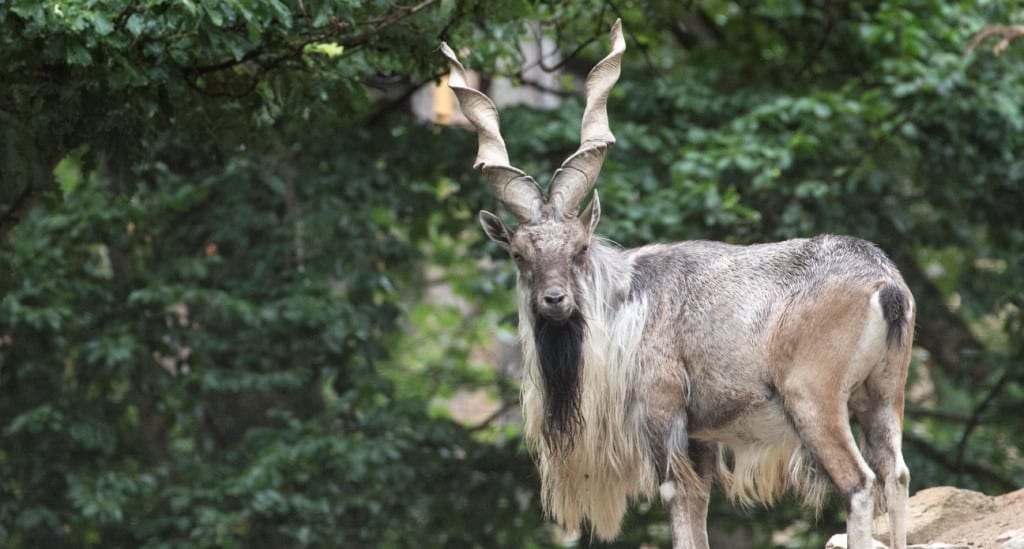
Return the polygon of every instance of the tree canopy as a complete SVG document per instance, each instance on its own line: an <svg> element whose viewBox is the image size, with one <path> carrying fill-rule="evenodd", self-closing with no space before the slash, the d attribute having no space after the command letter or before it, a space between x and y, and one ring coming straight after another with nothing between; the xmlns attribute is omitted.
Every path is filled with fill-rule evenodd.
<svg viewBox="0 0 1024 549"><path fill-rule="evenodd" d="M601 174L602 233L624 245L699 237L747 244L832 231L871 239L895 259L920 306L903 444L915 489L947 483L997 493L1024 484L1020 439L1024 401L1024 234L1019 213L1024 192L1024 43L993 50L994 39L967 52L972 36L987 25L1021 23L1024 9L1014 3L923 0L834 3L791 0L714 2L384 2L328 1L9 0L0 4L0 484L0 544L7 546L289 547L294 546L549 546L559 539L539 510L537 478L513 417L518 381L492 350L514 332L513 266L478 230L474 213L495 203L472 164L477 140L468 130L421 121L408 106L413 93L447 72L437 46L443 40L462 50L466 66L531 87L519 45L545 35L562 53L558 109L505 108L501 124L513 163L542 180L577 146L582 103L577 78L605 53L607 28L622 17L629 49L608 109L617 140ZM796 505L743 511L715 498L712 526L743 531L752 543L771 547L771 532L788 529L802 545L838 528L835 505L816 522ZM669 533L657 503L636 505L622 543L665 544ZM500 407L479 424L457 420L445 404L459 389L484 390ZM455 297L438 301L438 287Z"/></svg>

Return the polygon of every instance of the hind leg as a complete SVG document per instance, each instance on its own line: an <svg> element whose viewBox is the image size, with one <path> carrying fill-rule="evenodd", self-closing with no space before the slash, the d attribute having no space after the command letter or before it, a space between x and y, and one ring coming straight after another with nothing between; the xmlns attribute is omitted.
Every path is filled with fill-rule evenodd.
<svg viewBox="0 0 1024 549"><path fill-rule="evenodd" d="M863 411L858 411L856 416L863 432L863 445L865 457L869 465L882 482L882 501L888 514L890 538L889 542L891 549L905 549L906 545L907 513L909 485L909 471L904 461L901 449L902 435L902 417L903 399L901 390L899 398L893 403L871 399L873 406Z"/></svg>
<svg viewBox="0 0 1024 549"><path fill-rule="evenodd" d="M902 386L906 377L905 362L900 357L909 358L909 336L894 333L890 318L894 311L883 308L881 291L866 295L846 285L823 289L815 299L800 303L788 312L778 329L777 368L774 381L787 414L803 444L839 490L847 513L847 534L850 549L867 549L873 546L871 532L876 474L861 454L855 442L849 421L851 404L857 411L874 409L869 399L861 399L857 393L887 397L881 402L902 402ZM897 496L900 474L896 474L891 490ZM883 476L891 476L888 470Z"/></svg>
<svg viewBox="0 0 1024 549"><path fill-rule="evenodd" d="M910 359L910 333L897 339L897 344L887 346L884 358L875 365L862 385L851 394L850 405L862 430L862 447L866 460L881 482L880 501L888 514L890 537L889 543L892 549L905 549L906 538L910 475L901 452L905 388ZM912 315L907 325L913 325Z"/></svg>
<svg viewBox="0 0 1024 549"><path fill-rule="evenodd" d="M812 383L799 383L787 387L783 395L786 410L804 446L830 478L840 492L847 515L847 534L850 549L865 549L873 547L871 529L873 514L873 493L876 476L858 450L850 426L846 402L824 385Z"/></svg>

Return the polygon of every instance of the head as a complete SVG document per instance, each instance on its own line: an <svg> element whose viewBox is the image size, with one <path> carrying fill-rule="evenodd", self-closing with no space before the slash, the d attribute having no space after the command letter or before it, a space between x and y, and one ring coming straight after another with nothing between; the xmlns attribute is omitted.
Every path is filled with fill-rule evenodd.
<svg viewBox="0 0 1024 549"><path fill-rule="evenodd" d="M486 234L510 253L518 268L532 314L528 325L531 329L543 384L545 415L542 432L548 447L556 452L565 452L572 448L575 434L583 423L580 404L586 321L580 309L578 281L590 266L590 246L600 215L600 206L596 190L589 205L580 214L580 204L593 188L608 148L616 141L609 128L606 105L609 94L620 73L620 59L626 47L618 20L611 30L612 51L592 69L586 80L586 105L583 116L580 146L553 175L547 193L526 173L511 165L499 127L497 109L486 95L468 86L464 69L450 48L444 43L440 49L450 62L449 86L456 95L466 117L477 131L479 147L474 166L484 173L496 197L518 221L512 228L492 213L482 210L479 220Z"/></svg>
<svg viewBox="0 0 1024 549"><path fill-rule="evenodd" d="M593 189L607 150L615 140L609 128L606 105L609 94L620 74L620 61L626 46L618 20L611 30L612 51L592 69L586 81L586 102L581 129L581 145L554 174L546 194L533 178L511 165L499 127L497 111L492 101L481 92L468 86L464 69L450 48L444 43L441 49L450 62L449 86L455 93L466 117L478 131L479 148L474 166L483 171L499 201L516 217L518 224L510 228L498 216L486 211L480 212L480 221L487 235L511 254L530 293L530 301L535 317L559 324L564 323L578 308L574 273L586 268L590 243L600 216L600 206L596 190L588 207L579 213L581 202Z"/></svg>
<svg viewBox="0 0 1024 549"><path fill-rule="evenodd" d="M556 216L553 211L537 220L510 227L496 215L487 211L481 211L479 215L480 222L488 237L506 250L515 262L530 297L530 302L534 315L558 324L565 322L578 307L575 282L576 274L587 269L591 240L600 217L600 205L596 191L589 205L579 216Z"/></svg>

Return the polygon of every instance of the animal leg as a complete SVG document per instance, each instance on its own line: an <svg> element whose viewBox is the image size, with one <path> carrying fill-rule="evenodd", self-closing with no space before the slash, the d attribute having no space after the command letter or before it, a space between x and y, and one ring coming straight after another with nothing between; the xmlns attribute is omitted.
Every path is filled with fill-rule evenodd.
<svg viewBox="0 0 1024 549"><path fill-rule="evenodd" d="M673 542L674 549L708 549L707 520L708 505L711 486L717 465L718 449L717 444L691 441L689 445L689 459L695 478L686 479L684 474L674 474L660 486L661 497L670 510Z"/></svg>
<svg viewBox="0 0 1024 549"><path fill-rule="evenodd" d="M857 419L863 431L864 451L866 460L882 483L882 501L888 514L890 537L889 542L891 549L906 549L906 524L909 484L909 471L904 461L901 450L902 430L902 393L896 404L885 403L858 414Z"/></svg>
<svg viewBox="0 0 1024 549"><path fill-rule="evenodd" d="M786 410L805 447L829 476L841 494L847 516L848 549L868 549L873 547L871 529L873 514L873 489L876 476L857 449L849 423L846 399L837 398L837 394L829 392L825 387L811 383L804 383L793 386L783 394Z"/></svg>
<svg viewBox="0 0 1024 549"><path fill-rule="evenodd" d="M850 403L862 431L862 449L866 460L882 483L879 500L882 505L876 511L886 510L888 514L890 538L889 542L891 549L906 549L907 514L910 473L904 461L901 448L903 423L904 391L910 360L910 333L906 333L888 343L885 358L876 364L862 386L852 393ZM907 325L913 326L912 315Z"/></svg>

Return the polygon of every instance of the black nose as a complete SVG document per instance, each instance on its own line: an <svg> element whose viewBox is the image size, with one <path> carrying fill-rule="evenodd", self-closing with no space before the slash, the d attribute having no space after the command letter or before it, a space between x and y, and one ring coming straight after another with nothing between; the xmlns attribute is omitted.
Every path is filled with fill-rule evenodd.
<svg viewBox="0 0 1024 549"><path fill-rule="evenodd" d="M546 304L551 305L557 305L561 303L565 300L566 295L562 292L558 291L550 291L544 294L543 298Z"/></svg>

